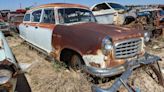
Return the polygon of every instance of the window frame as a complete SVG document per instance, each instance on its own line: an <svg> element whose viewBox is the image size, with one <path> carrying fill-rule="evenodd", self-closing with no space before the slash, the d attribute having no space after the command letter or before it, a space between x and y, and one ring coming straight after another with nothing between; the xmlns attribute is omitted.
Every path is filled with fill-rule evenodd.
<svg viewBox="0 0 164 92"><path fill-rule="evenodd" d="M33 10L31 13L31 23L40 23L42 19L43 11L43 9L39 8L41 9ZM39 22L34 21L32 20L33 14L34 12L38 11L41 10L41 13Z"/></svg>
<svg viewBox="0 0 164 92"><path fill-rule="evenodd" d="M57 7L59 8L55 8L55 13L56 11L55 15L56 14L55 18L56 16L56 24L61 25L68 25L72 23L67 23L61 24L59 18L59 12L57 12L61 9L70 9L72 8L61 7ZM94 15L93 14L94 13L92 13L93 17L94 17L95 22L97 22L97 21ZM81 9L87 10L87 9L83 8L78 8ZM88 11L92 12L90 9L89 11L88 9ZM73 8L78 9L76 7ZM78 22L77 21L77 23L78 23Z"/></svg>
<svg viewBox="0 0 164 92"><path fill-rule="evenodd" d="M23 19L23 22L31 22L31 17L31 13L26 13ZM26 21L24 20L26 15L29 14L30 16L30 20L28 21Z"/></svg>
<svg viewBox="0 0 164 92"><path fill-rule="evenodd" d="M44 10L46 10L53 9L54 13L54 15L55 23L45 23L46 24L56 24L57 23L56 14L55 8L50 7L48 8L43 8L42 10L40 23L44 23L43 21L44 15Z"/></svg>

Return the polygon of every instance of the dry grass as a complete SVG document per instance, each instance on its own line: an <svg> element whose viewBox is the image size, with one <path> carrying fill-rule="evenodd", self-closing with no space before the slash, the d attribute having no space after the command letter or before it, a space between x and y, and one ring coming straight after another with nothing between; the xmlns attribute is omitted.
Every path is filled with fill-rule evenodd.
<svg viewBox="0 0 164 92"><path fill-rule="evenodd" d="M45 60L42 56L38 55L36 51L30 50L29 49L27 45L22 44L23 41L17 36L13 36L15 37L7 37L7 39L16 57L19 62L28 63L32 63L32 65L28 71L28 72L26 75L28 81L31 87L32 91L33 92L91 92L91 86L92 84L88 82L84 76L80 73L72 71L69 70L55 63L55 65ZM164 92L164 88L163 88L156 83L141 69L136 69L133 74L130 78L130 84L133 80L134 84L135 89L137 87L139 87L140 88L142 92ZM108 87L115 81L113 80L107 83L99 84L99 86L104 87ZM119 90L122 92L127 92L125 88L122 86ZM164 52L159 53L158 51L158 54L164 56Z"/></svg>

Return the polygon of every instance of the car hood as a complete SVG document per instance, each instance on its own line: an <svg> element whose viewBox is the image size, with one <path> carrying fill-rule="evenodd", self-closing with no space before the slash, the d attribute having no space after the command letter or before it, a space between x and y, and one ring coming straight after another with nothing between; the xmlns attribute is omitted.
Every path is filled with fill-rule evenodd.
<svg viewBox="0 0 164 92"><path fill-rule="evenodd" d="M133 28L128 28L111 25L107 25L94 23L79 23L81 24L70 25L69 24L68 29L72 28L70 29L73 30L79 33L82 32L86 32L84 33L90 32L88 33L94 32L94 35L96 32L97 36L109 36L113 39L111 40L119 40L131 38L141 37L143 33L143 31L142 30L138 30Z"/></svg>

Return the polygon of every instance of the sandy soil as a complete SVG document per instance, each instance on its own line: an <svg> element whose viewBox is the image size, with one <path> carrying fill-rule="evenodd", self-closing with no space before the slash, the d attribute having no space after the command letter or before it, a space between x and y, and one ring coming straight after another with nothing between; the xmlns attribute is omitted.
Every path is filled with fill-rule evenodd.
<svg viewBox="0 0 164 92"><path fill-rule="evenodd" d="M12 36L7 37L8 42L14 53L18 61L19 62L23 63L27 63L32 64L27 73L25 74L30 85L32 92L91 92L91 87L92 83L88 82L86 78L82 73L71 71L67 69L59 64L53 64L44 59L45 58L41 55L37 53L38 52L34 50L30 50L28 46L22 43L24 42L16 35ZM141 92L164 92L164 88L163 88L159 85L149 76L144 72L142 68L135 70L129 80L129 83L134 82L134 88L140 88ZM161 48L157 50L152 50L149 48L147 48L149 52L153 53L160 56L160 57L164 59L164 48ZM101 84L98 85L102 87L104 87L105 88L110 86L114 81L114 79L109 82ZM123 87L122 86L119 90L122 92L127 92L125 88ZM164 67L164 62L161 62L161 67Z"/></svg>

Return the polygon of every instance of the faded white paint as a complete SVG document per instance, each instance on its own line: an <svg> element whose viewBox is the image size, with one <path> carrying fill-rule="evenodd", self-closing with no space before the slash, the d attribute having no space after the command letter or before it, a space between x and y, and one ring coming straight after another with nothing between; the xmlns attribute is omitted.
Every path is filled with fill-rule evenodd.
<svg viewBox="0 0 164 92"><path fill-rule="evenodd" d="M0 60L1 58L0 62L1 62L5 59L10 59L10 62L16 65L17 67L16 61L9 46L8 45L8 44L2 32L0 32L0 38L2 45L2 47L0 49Z"/></svg>
<svg viewBox="0 0 164 92"><path fill-rule="evenodd" d="M93 13L98 22L98 23L103 24L113 24L114 22L114 14L115 14L113 10L111 9L107 10L95 11Z"/></svg>
<svg viewBox="0 0 164 92"><path fill-rule="evenodd" d="M91 66L89 63L93 62L101 65L99 66L102 68L106 68L105 61L104 62L105 56L101 53L100 53L96 55L83 55L83 57L82 57L84 61L87 66Z"/></svg>
<svg viewBox="0 0 164 92"><path fill-rule="evenodd" d="M42 49L48 53L50 53L52 51L52 47L51 43L52 39L52 33L53 31L47 28L43 28L41 27L35 28L35 26L30 26L29 24L27 29L26 26L23 24L22 23L19 27L20 33L20 37L27 41L28 42ZM36 25L37 27L37 24Z"/></svg>

